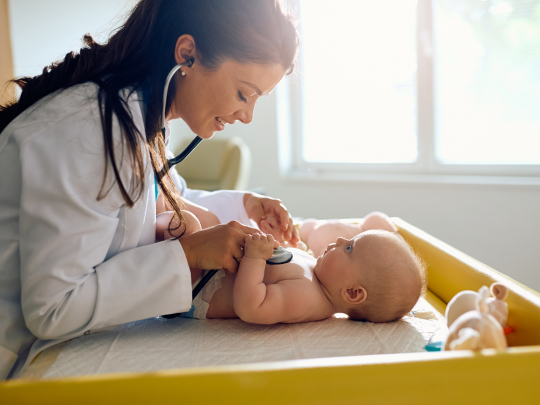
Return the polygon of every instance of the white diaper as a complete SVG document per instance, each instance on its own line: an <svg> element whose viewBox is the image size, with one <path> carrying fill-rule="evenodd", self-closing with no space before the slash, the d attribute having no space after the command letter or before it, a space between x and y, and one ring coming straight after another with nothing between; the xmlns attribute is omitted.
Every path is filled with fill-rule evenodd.
<svg viewBox="0 0 540 405"><path fill-rule="evenodd" d="M182 317L198 319L206 319L206 315L209 307L209 304L215 292L222 287L221 278L225 276L225 271L221 268L203 288L195 298L192 303L190 311L179 314ZM194 289L208 271L203 271L201 277L193 284L192 288Z"/></svg>

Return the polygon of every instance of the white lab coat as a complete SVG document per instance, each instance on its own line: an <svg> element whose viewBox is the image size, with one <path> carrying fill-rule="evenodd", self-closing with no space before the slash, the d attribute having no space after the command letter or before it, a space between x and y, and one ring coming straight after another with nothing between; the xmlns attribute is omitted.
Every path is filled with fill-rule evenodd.
<svg viewBox="0 0 540 405"><path fill-rule="evenodd" d="M155 243L155 202L154 179L148 154L144 152L146 163L145 191L133 208L122 207L124 201L117 187L112 187L106 197L100 200L96 198L102 184L104 165L103 139L97 99L97 85L86 83L46 97L17 117L0 135L0 379L5 379L15 363L19 374L41 350L61 341L115 325L165 314L186 311L191 307L191 285L190 272L181 244L173 240ZM225 191L211 193L187 189L183 180L174 172L175 183L185 198L210 209L225 223L234 219L250 224L242 202L243 192ZM145 133L138 92L129 97L129 105L139 132ZM129 163L123 163L119 169L125 185L131 184L132 174ZM114 132L118 154L122 151L118 124L114 121ZM109 169L108 186L115 179Z"/></svg>

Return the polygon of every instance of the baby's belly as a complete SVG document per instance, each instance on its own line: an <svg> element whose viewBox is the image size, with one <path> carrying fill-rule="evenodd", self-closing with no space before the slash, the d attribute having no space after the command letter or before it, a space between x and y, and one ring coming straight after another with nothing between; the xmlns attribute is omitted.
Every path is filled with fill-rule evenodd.
<svg viewBox="0 0 540 405"><path fill-rule="evenodd" d="M283 280L294 278L305 277L310 280L312 279L312 268L316 260L304 252L295 250L292 262L279 265L266 265L263 283L267 285L276 283ZM227 274L221 279L222 287L215 292L210 302L209 308L206 317L210 319L213 318L239 318L234 310L233 297L234 283L236 278L236 274Z"/></svg>
<svg viewBox="0 0 540 405"><path fill-rule="evenodd" d="M238 318L234 310L233 299L233 293L234 281L237 275L228 273L221 279L222 287L215 292L210 302L208 311L206 315L207 319L226 318Z"/></svg>

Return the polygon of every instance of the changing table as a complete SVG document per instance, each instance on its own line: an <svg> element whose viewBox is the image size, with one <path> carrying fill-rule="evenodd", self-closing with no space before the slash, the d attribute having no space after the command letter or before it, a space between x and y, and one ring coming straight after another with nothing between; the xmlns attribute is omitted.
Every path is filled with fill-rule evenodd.
<svg viewBox="0 0 540 405"><path fill-rule="evenodd" d="M116 404L123 401L132 404L176 403L223 404L253 403L310 404L342 402L388 404L412 404L431 403L446 404L469 403L540 403L540 313L540 294L479 262L398 218L392 218L400 233L428 264L428 292L426 299L433 309L444 315L446 305L455 294L465 289L477 291L481 286L497 281L505 283L510 291L507 300L509 307L508 325L515 330L507 336L510 349L503 351L485 350L479 353L467 351L443 352L425 352L318 358L287 361L267 361L258 363L189 368L138 373L116 373L43 380L16 380L0 383L0 404L62 404L83 403ZM43 355L56 356L62 348L60 344L57 349Z"/></svg>

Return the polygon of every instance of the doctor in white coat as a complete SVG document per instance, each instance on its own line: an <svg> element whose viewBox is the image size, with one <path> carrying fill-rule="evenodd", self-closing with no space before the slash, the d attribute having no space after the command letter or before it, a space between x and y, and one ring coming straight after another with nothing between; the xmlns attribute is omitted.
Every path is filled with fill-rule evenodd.
<svg viewBox="0 0 540 405"><path fill-rule="evenodd" d="M250 193L222 191L212 193L189 190L174 170L163 176L169 134L168 123L164 134L161 130L162 95L166 76L175 65L194 59L193 66L180 69L172 79L165 107L167 121L180 118L200 137L207 140L227 124L251 122L256 99L270 92L284 76L292 71L298 40L293 21L275 0L140 0L124 23L105 44L96 44L89 35L79 54L68 54L64 60L46 68L41 75L16 81L23 91L19 99L0 108L0 379L18 375L40 351L58 342L131 321L190 310L191 302L191 268L237 270L245 235L259 230L241 224L259 223L269 213L281 218L283 238L294 244L298 241L289 213L280 201ZM197 204L215 213L222 224L182 238L155 243L156 189L183 222L180 208L194 208ZM155 178L162 182L157 188Z"/></svg>

